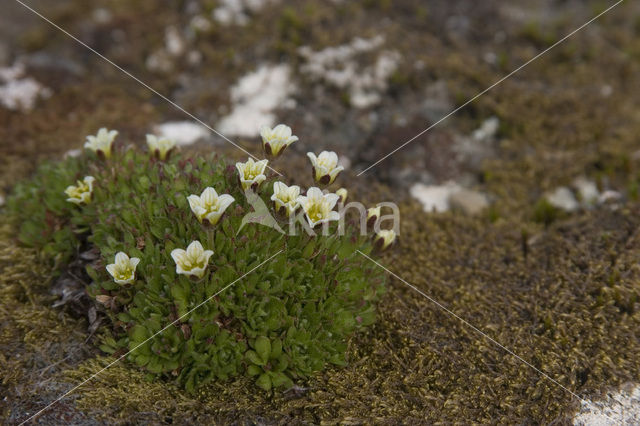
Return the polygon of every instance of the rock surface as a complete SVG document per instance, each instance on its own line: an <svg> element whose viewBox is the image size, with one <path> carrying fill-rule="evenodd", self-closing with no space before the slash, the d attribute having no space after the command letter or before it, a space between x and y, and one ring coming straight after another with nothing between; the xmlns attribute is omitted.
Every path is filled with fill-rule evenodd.
<svg viewBox="0 0 640 426"><path fill-rule="evenodd" d="M582 404L580 411L573 419L574 426L597 426L636 425L640 424L640 386L633 384L626 384L628 385L616 392L609 393L604 400L596 401L588 401Z"/></svg>

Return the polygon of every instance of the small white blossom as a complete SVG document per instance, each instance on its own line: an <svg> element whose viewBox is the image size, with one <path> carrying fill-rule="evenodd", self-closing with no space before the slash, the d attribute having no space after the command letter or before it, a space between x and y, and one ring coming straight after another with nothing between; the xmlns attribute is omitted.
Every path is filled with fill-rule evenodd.
<svg viewBox="0 0 640 426"><path fill-rule="evenodd" d="M264 151L268 155L276 157L280 155L289 145L298 140L297 136L292 135L292 131L290 127L280 123L279 125L272 129L268 126L263 126L260 130L260 134L262 138Z"/></svg>
<svg viewBox="0 0 640 426"><path fill-rule="evenodd" d="M248 158L247 162L243 163L239 162L235 164L238 171L240 180L243 190L251 189L256 190L259 185L266 179L265 171L268 161L266 159L255 162L252 158Z"/></svg>
<svg viewBox="0 0 640 426"><path fill-rule="evenodd" d="M381 206L376 206L378 207L370 208L367 211L367 226L369 227L373 227L381 215Z"/></svg>
<svg viewBox="0 0 640 426"><path fill-rule="evenodd" d="M109 131L105 128L100 128L98 132L95 136L91 135L87 136L87 140L84 145L85 148L93 151L100 156L102 155L106 158L109 159L112 151L112 145L114 140L118 134L118 132L114 130Z"/></svg>
<svg viewBox="0 0 640 426"><path fill-rule="evenodd" d="M171 256L176 264L176 273L179 274L195 276L201 279L204 275L210 258L213 254L213 250L205 250L199 241L192 241L186 250L180 249L175 249L171 252Z"/></svg>
<svg viewBox="0 0 640 426"><path fill-rule="evenodd" d="M223 214L230 204L234 202L234 198L228 194L224 194L218 195L214 188L210 187L206 187L200 196L193 194L187 197L191 209L201 223L205 220L210 224L213 225L217 224Z"/></svg>
<svg viewBox="0 0 640 426"><path fill-rule="evenodd" d="M336 193L340 198L340 200L338 200L342 203L345 203L347 199L348 195L348 193L347 189L343 188L341 188L337 190Z"/></svg>
<svg viewBox="0 0 640 426"><path fill-rule="evenodd" d="M300 194L300 187L296 185L288 186L281 182L275 182L273 188L274 192L270 199L274 201L276 210L286 214L286 216L290 216L299 206L298 198Z"/></svg>
<svg viewBox="0 0 640 426"><path fill-rule="evenodd" d="M396 234L394 230L380 230L374 238L374 245L382 250L384 250L393 244L396 238Z"/></svg>
<svg viewBox="0 0 640 426"><path fill-rule="evenodd" d="M93 189L93 183L95 180L95 178L91 176L87 176L82 180L78 180L76 185L71 185L66 188L65 193L68 197L66 201L76 204L88 204L91 200L92 193Z"/></svg>
<svg viewBox="0 0 640 426"><path fill-rule="evenodd" d="M302 207L309 223L312 228L322 223L341 219L338 212L332 210L340 197L333 193L323 194L322 190L316 187L311 187L307 192L306 196L298 196L298 202Z"/></svg>
<svg viewBox="0 0 640 426"><path fill-rule="evenodd" d="M345 168L338 165L338 157L335 152L323 151L318 157L314 153L308 152L307 154L313 166L313 173L315 181L323 185L328 185L332 183L340 172Z"/></svg>
<svg viewBox="0 0 640 426"><path fill-rule="evenodd" d="M106 268L109 273L117 284L129 284L133 282L135 278L135 271L140 259L136 257L129 258L129 256L123 252L118 252L115 257L115 263L107 265Z"/></svg>
<svg viewBox="0 0 640 426"><path fill-rule="evenodd" d="M158 137L151 134L146 134L146 141L150 152L160 160L165 160L170 152L175 148L176 144L175 140L169 138L163 137Z"/></svg>

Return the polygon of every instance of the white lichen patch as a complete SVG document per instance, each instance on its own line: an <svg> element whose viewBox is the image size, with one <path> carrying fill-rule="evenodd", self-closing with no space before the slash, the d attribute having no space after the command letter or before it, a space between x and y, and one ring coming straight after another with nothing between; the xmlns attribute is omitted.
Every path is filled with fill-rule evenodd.
<svg viewBox="0 0 640 426"><path fill-rule="evenodd" d="M301 68L301 72L315 81L325 83L348 92L350 104L357 108L365 108L375 105L381 101L381 94L388 88L388 80L397 69L401 54L395 51L383 51L379 53L374 63L366 64L360 56L365 53L378 49L384 42L384 38L380 35L369 39L355 38L350 44L326 48L319 51L314 51L308 46L301 47L298 52L307 61Z"/></svg>
<svg viewBox="0 0 640 426"><path fill-rule="evenodd" d="M591 205L597 203L600 197L600 193L595 182L584 177L579 177L574 180L573 185L577 192L579 196L581 202L586 205Z"/></svg>
<svg viewBox="0 0 640 426"><path fill-rule="evenodd" d="M193 144L199 140L207 138L212 134L206 127L196 123L188 121L177 121L175 122L167 122L154 126L153 133L157 135L158 137L171 139L175 141L177 145L182 146Z"/></svg>
<svg viewBox="0 0 640 426"><path fill-rule="evenodd" d="M484 141L488 139L493 138L496 134L499 128L500 122L497 117L491 117L483 122L480 127L473 132L472 138L477 141Z"/></svg>
<svg viewBox="0 0 640 426"><path fill-rule="evenodd" d="M591 426L636 425L640 424L640 386L634 385L629 385L624 388L616 392L608 394L606 399L599 401L589 401L583 402L579 413L577 413L573 419L573 424L577 426Z"/></svg>
<svg viewBox="0 0 640 426"><path fill-rule="evenodd" d="M182 55L184 52L186 47L185 45L185 41L182 36L178 29L174 26L170 26L165 29L165 47L168 53L172 56L176 57Z"/></svg>
<svg viewBox="0 0 640 426"><path fill-rule="evenodd" d="M25 112L33 109L38 99L50 97L52 93L50 89L45 87L34 79L25 75L25 68L24 64L18 62L9 67L0 68L0 104L4 107L11 110L17 110Z"/></svg>
<svg viewBox="0 0 640 426"><path fill-rule="evenodd" d="M421 203L425 212L431 213L436 212L445 212L450 210L457 211L470 215L474 215L479 213L486 209L490 204L490 198L484 193L466 188L453 181L449 181L440 185L427 185L420 183L414 184L410 189L410 195Z"/></svg>
<svg viewBox="0 0 640 426"><path fill-rule="evenodd" d="M455 193L461 190L461 186L454 182L448 182L442 185L427 185L420 183L414 184L410 189L410 194L421 203L425 212L444 212L450 210L450 197Z"/></svg>
<svg viewBox="0 0 640 426"><path fill-rule="evenodd" d="M275 108L291 107L293 100L289 97L297 90L291 79L291 72L288 65L282 64L280 65L262 65L256 70L242 77L238 81L231 89L231 100L233 104L231 113L220 120L217 127L220 132L228 136L254 137L259 135L261 126L265 125L271 127L276 123Z"/></svg>
<svg viewBox="0 0 640 426"><path fill-rule="evenodd" d="M578 201L571 190L567 187L559 187L549 194L546 197L549 203L553 206L562 210L570 212L577 210L580 206Z"/></svg>
<svg viewBox="0 0 640 426"><path fill-rule="evenodd" d="M276 0L220 0L217 7L212 11L212 15L215 20L220 23L226 25L236 24L237 25L246 25L249 21L249 16L258 12L268 5L272 5L278 2Z"/></svg>

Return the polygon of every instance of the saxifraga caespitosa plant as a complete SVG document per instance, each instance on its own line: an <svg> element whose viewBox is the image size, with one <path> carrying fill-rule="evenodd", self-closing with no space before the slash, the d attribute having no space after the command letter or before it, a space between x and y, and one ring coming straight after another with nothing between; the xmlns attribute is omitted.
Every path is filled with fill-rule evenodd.
<svg viewBox="0 0 640 426"><path fill-rule="evenodd" d="M257 384L264 389L292 387L293 382L329 365L344 365L348 336L375 321L374 304L384 290L385 279L379 268L355 251L370 254L375 243L386 248L396 237L388 232L371 238L347 227L347 234L310 235L302 230L293 236L256 223L243 223L243 217L252 211L244 190L257 194L279 220L302 210L311 227L336 220L335 203L347 193L341 189L336 196L311 187L303 196L297 186L287 186L268 173L266 160L229 165L215 154L183 159L171 140L147 136L148 153L132 147L124 149L113 142L118 132L101 129L96 136L89 136L82 155L42 166L30 181L17 185L9 202L9 213L20 222L20 241L39 248L61 267L77 257L81 247L95 247L100 257L85 268L92 281L87 292L111 320L112 327L106 332L99 348L110 354L123 354L152 377L159 376L179 381L188 391L211 380L225 380L240 374L255 376ZM297 139L287 126L280 125L273 129L263 128L261 134L266 154L276 156ZM341 170L335 153L309 154L317 182L331 184ZM255 268L280 251L276 257Z"/></svg>

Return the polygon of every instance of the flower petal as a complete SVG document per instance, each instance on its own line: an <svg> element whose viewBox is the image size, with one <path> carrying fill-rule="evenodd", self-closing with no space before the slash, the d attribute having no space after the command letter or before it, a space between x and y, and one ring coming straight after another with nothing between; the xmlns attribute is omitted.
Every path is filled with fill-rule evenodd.
<svg viewBox="0 0 640 426"><path fill-rule="evenodd" d="M170 254L176 264L181 264L186 256L186 251L182 249L174 249Z"/></svg>
<svg viewBox="0 0 640 426"><path fill-rule="evenodd" d="M116 277L117 273L117 271L116 264L110 264L106 266L106 268L107 272L114 278Z"/></svg>
<svg viewBox="0 0 640 426"><path fill-rule="evenodd" d="M188 257L192 259L196 259L199 258L204 250L202 245L198 240L191 242L187 248L186 252Z"/></svg>
<svg viewBox="0 0 640 426"><path fill-rule="evenodd" d="M200 197L202 201L204 204L209 206L214 205L218 197L218 195L214 188L210 187L207 187L202 193Z"/></svg>
<svg viewBox="0 0 640 426"><path fill-rule="evenodd" d="M307 155L309 158L313 166L317 166L317 158L315 154L311 152L308 152Z"/></svg>
<svg viewBox="0 0 640 426"><path fill-rule="evenodd" d="M230 204L234 202L235 201L234 197L228 194L221 194L218 198L219 212L224 212Z"/></svg>
<svg viewBox="0 0 640 426"><path fill-rule="evenodd" d="M121 266L127 266L129 262L129 258L127 254L123 252L118 252L115 257L115 261L116 265Z"/></svg>

